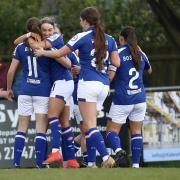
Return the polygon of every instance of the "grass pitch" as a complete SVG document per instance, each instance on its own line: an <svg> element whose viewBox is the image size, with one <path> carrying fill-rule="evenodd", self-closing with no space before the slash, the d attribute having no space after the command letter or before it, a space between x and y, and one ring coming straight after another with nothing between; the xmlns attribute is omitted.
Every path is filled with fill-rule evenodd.
<svg viewBox="0 0 180 180"><path fill-rule="evenodd" d="M180 168L141 168L137 169L131 168L124 168L102 169L103 168L95 169L61 169L54 168L50 169L1 169L0 172L0 180L57 180L110 180L180 180Z"/></svg>

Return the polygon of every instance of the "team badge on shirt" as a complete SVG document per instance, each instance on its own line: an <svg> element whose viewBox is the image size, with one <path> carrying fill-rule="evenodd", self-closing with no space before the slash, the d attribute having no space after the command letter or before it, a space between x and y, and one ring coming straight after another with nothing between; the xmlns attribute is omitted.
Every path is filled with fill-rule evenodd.
<svg viewBox="0 0 180 180"><path fill-rule="evenodd" d="M76 41L78 39L78 35L76 35L72 37L71 41Z"/></svg>

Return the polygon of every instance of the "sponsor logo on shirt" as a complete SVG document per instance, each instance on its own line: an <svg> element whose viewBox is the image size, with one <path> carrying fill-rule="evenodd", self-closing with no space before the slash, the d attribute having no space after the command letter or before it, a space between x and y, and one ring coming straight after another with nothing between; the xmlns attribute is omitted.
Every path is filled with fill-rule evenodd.
<svg viewBox="0 0 180 180"><path fill-rule="evenodd" d="M39 80L27 78L27 83L32 84L40 84L42 82Z"/></svg>
<svg viewBox="0 0 180 180"><path fill-rule="evenodd" d="M76 36L72 37L71 41L76 41L78 39L78 35L74 35Z"/></svg>
<svg viewBox="0 0 180 180"><path fill-rule="evenodd" d="M142 92L141 88L133 90L127 90L127 94L130 95L138 94L138 93Z"/></svg>

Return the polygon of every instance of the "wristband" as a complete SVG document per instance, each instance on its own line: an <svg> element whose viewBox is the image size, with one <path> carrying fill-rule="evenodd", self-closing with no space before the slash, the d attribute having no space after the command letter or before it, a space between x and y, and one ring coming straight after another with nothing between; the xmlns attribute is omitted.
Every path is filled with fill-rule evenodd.
<svg viewBox="0 0 180 180"><path fill-rule="evenodd" d="M30 32L26 34L26 36L28 39L31 35L31 32Z"/></svg>

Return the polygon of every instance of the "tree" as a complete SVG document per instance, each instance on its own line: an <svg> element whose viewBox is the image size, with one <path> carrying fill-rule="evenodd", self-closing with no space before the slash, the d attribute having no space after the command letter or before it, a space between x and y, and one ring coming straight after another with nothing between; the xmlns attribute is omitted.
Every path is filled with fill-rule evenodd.
<svg viewBox="0 0 180 180"><path fill-rule="evenodd" d="M172 41L174 45L177 50L180 50L180 10L179 12L180 6L180 1L178 0L168 1L170 0L147 0L151 7L153 12L155 13L160 23L164 28L170 40L171 41Z"/></svg>
<svg viewBox="0 0 180 180"><path fill-rule="evenodd" d="M64 28L65 32L65 41L71 37L76 33L81 30L79 23L79 14L81 10L85 7L90 6L96 6L100 9L104 23L106 28L106 32L112 35L117 38L119 33L123 26L127 25L131 25L136 27L137 33L140 40L139 44L145 49L157 49L162 46L166 45L167 47L168 42L164 32L164 30L156 20L149 5L148 5L147 1L137 0L83 0L42 0L31 0L31 3L27 3L27 1L23 0L14 1L12 0L0 0L0 21L2 30L0 36L0 43L1 47L0 54L4 53L8 54L12 53L13 46L13 42L16 37L24 32L25 23L28 17L35 16L40 17L48 15L52 15L56 17L58 23ZM3 19L7 16L6 20Z"/></svg>
<svg viewBox="0 0 180 180"><path fill-rule="evenodd" d="M98 6L100 7L104 21L105 21L106 27L107 32L117 37L119 33L124 26L129 25L133 26L136 28L137 36L138 34L139 43L143 48L148 50L148 51L166 46L167 46L167 38L166 38L164 29L161 26L156 20L152 11L150 7L146 1L138 0L115 0L109 1L99 0Z"/></svg>
<svg viewBox="0 0 180 180"><path fill-rule="evenodd" d="M81 31L81 27L79 25L79 14L81 10L85 7L90 6L97 6L101 12L103 23L105 27L105 31L114 36L117 40L120 30L121 32L122 27L126 25L130 25L135 27L140 41L139 44L145 49L152 50L150 51L157 50L160 46L160 48L168 45L168 41L165 35L165 31L157 21L150 7L147 2L148 1L136 0L85 0L87 1L81 0L68 0L68 4L66 0L56 0L56 6L58 10L59 8L59 13L57 17L57 20L64 29L65 31L65 38L66 40L79 31Z"/></svg>
<svg viewBox="0 0 180 180"><path fill-rule="evenodd" d="M14 49L13 42L15 38L24 32L25 32L25 23L28 18L32 16L39 16L39 9L41 4L41 0L31 0L30 4L29 2L28 4L27 1L23 0L13 1L15 0L1 0L0 3L0 22L1 26L0 41L0 54L3 54L6 58L6 54L9 57L13 50Z"/></svg>
<svg viewBox="0 0 180 180"><path fill-rule="evenodd" d="M63 27L65 34L65 40L67 40L73 36L76 33L82 30L81 29L79 22L79 15L81 10L86 7L91 6L95 6L97 5L96 0L75 0L77 1L72 0L68 0L68 3L67 0L57 0L57 4L59 11L59 13L57 17L57 20L60 25L61 26Z"/></svg>

